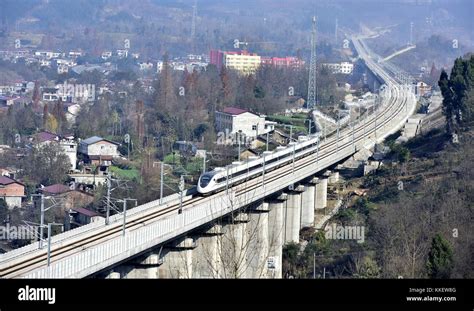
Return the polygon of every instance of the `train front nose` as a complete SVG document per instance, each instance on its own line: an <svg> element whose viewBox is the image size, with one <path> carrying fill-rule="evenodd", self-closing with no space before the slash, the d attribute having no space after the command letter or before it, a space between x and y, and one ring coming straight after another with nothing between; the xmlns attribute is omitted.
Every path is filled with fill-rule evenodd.
<svg viewBox="0 0 474 311"><path fill-rule="evenodd" d="M210 183L212 179L212 176L208 175L209 174L205 174L201 176L199 180L199 187L198 187L201 191L199 192L204 191L204 190Z"/></svg>

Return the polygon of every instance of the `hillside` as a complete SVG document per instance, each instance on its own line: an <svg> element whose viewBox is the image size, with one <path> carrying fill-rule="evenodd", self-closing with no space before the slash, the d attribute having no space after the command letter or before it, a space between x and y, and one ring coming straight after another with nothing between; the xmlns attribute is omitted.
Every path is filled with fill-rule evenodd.
<svg viewBox="0 0 474 311"><path fill-rule="evenodd" d="M404 163L393 162L372 175L349 181L353 184L359 184L361 189L370 189L367 196L358 199L337 214L328 225L353 226L365 227L365 242L360 244L353 240L326 239L324 232L309 233L305 239L309 242L303 253L299 254L299 246L291 244L286 247L284 258L285 273L304 278L313 276L313 256L317 257L316 264L317 277L322 277L321 272L326 271L326 278L439 278L474 278L474 268L472 257L474 250L472 221L474 214L474 169L472 165L474 158L474 130L464 133L458 144L451 144L441 130L435 130L404 145L410 152L409 160ZM434 274L428 263L432 253L434 240L439 238L443 241L452 254L442 273Z"/></svg>

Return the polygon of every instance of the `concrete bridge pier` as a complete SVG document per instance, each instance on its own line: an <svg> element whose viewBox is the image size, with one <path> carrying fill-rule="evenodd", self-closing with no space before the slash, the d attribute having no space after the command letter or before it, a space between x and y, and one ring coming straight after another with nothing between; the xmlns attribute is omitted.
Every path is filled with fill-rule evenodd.
<svg viewBox="0 0 474 311"><path fill-rule="evenodd" d="M158 274L159 267L163 264L163 260L161 252L161 248L153 251L144 256L141 256L134 261L135 268L127 273L126 278L140 278L155 279L159 277Z"/></svg>
<svg viewBox="0 0 474 311"><path fill-rule="evenodd" d="M315 209L318 210L323 209L327 207L327 197L328 181L328 177L324 176L320 176L317 180L315 179L316 184L315 195Z"/></svg>
<svg viewBox="0 0 474 311"><path fill-rule="evenodd" d="M222 269L221 278L246 278L247 268L247 258L246 253L248 250L248 232L247 228L250 218L248 213L240 212L234 212L234 214L229 216L229 223L225 225L221 241L220 257L222 264Z"/></svg>
<svg viewBox="0 0 474 311"><path fill-rule="evenodd" d="M115 267L106 274L104 278L111 279L117 279L121 278L126 279L155 279L159 277L158 273L159 267L163 264L162 249L158 248L153 250L139 256L125 263Z"/></svg>
<svg viewBox="0 0 474 311"><path fill-rule="evenodd" d="M340 175L338 171L333 171L335 172L331 172L328 178L328 183L331 185L338 183L340 178Z"/></svg>
<svg viewBox="0 0 474 311"><path fill-rule="evenodd" d="M246 254L248 267L246 275L247 278L265 278L267 275L267 259L269 252L269 213L270 211L268 202L264 202L249 210L249 219L250 221L247 226L248 248Z"/></svg>
<svg viewBox="0 0 474 311"><path fill-rule="evenodd" d="M316 187L314 183L309 184L304 186L306 188L302 194L301 215L301 220L300 229L306 227L310 227L314 225L315 205L315 195Z"/></svg>
<svg viewBox="0 0 474 311"><path fill-rule="evenodd" d="M285 192L273 199L269 200L269 209L268 220L269 224L268 228L269 250L267 261L267 277L281 279L282 277L282 253L284 242L284 211L286 207L288 196Z"/></svg>
<svg viewBox="0 0 474 311"><path fill-rule="evenodd" d="M213 224L210 228L203 232L197 240L197 246L193 251L193 259L192 263L193 267L193 278L220 278L222 271L222 264L220 254L222 236L224 233L222 224Z"/></svg>
<svg viewBox="0 0 474 311"><path fill-rule="evenodd" d="M304 191L304 186L300 185L293 190L289 195L288 200L284 214L284 229L285 227L284 236L284 242L286 243L290 242L299 243L299 234L301 226L301 216L302 194Z"/></svg>
<svg viewBox="0 0 474 311"><path fill-rule="evenodd" d="M105 278L108 279L120 279L121 277L121 276L120 272L114 271L113 270L111 271L107 274Z"/></svg>
<svg viewBox="0 0 474 311"><path fill-rule="evenodd" d="M159 267L158 272L158 278L193 278L192 263L192 258L193 250L196 248L197 244L194 238L186 237L172 242L163 249L164 253L163 264Z"/></svg>

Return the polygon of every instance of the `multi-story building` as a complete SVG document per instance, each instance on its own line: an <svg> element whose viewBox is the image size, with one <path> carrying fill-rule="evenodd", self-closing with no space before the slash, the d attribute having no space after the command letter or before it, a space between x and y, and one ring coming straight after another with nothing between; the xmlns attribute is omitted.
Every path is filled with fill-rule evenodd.
<svg viewBox="0 0 474 311"><path fill-rule="evenodd" d="M113 158L121 156L118 150L120 144L97 136L93 136L80 142L79 147L79 152L85 156L86 162L95 165L110 166Z"/></svg>
<svg viewBox="0 0 474 311"><path fill-rule="evenodd" d="M341 62L340 67L341 68L340 70L342 74L352 74L354 67L355 66L351 63L347 62Z"/></svg>
<svg viewBox="0 0 474 311"><path fill-rule="evenodd" d="M25 188L24 184L13 179L5 176L0 176L0 199L4 200L8 207L8 208L21 207L22 199L25 195Z"/></svg>
<svg viewBox="0 0 474 311"><path fill-rule="evenodd" d="M266 65L278 67L282 67L299 68L303 67L305 63L304 61L296 57L286 57L282 58L278 57L261 57L261 61L262 65Z"/></svg>
<svg viewBox="0 0 474 311"><path fill-rule="evenodd" d="M58 143L60 147L64 154L68 156L70 164L70 169L75 170L77 166L77 144L74 140L74 136L70 135L60 136L50 132L44 131L36 134L31 137L30 140L36 147L40 147L52 143Z"/></svg>
<svg viewBox="0 0 474 311"><path fill-rule="evenodd" d="M215 116L215 122L217 133L223 133L227 136L235 136L236 133L240 133L243 137L254 138L260 135L265 134L273 130L273 122L267 122L264 117L240 108L229 107L221 111L216 111Z"/></svg>
<svg viewBox="0 0 474 311"><path fill-rule="evenodd" d="M261 63L261 57L256 54L245 51L239 52L226 52L224 59L224 64L227 68L239 71L241 73L245 74L249 74L253 73L260 67Z"/></svg>
<svg viewBox="0 0 474 311"><path fill-rule="evenodd" d="M416 83L415 88L415 95L420 96L422 96L430 92L432 88L431 86L422 81L420 81Z"/></svg>
<svg viewBox="0 0 474 311"><path fill-rule="evenodd" d="M323 66L329 69L335 74L352 74L354 66L352 63L346 62L342 62L340 63L324 63Z"/></svg>
<svg viewBox="0 0 474 311"><path fill-rule="evenodd" d="M262 57L254 53L250 53L246 51L233 52L216 50L210 50L210 64L215 64L219 70L224 66L238 71L242 73L253 73L262 65L268 65L278 67L283 67L300 68L304 66L305 62L297 57Z"/></svg>
<svg viewBox="0 0 474 311"><path fill-rule="evenodd" d="M35 54L35 56L44 58L48 59L52 59L61 57L64 54L60 52L46 51L36 51Z"/></svg>
<svg viewBox="0 0 474 311"><path fill-rule="evenodd" d="M253 73L260 67L261 63L261 57L254 53L250 53L244 50L237 52L220 51L216 50L211 50L210 55L210 63L216 65L219 70L223 65L227 68L232 69L244 74L248 74Z"/></svg>

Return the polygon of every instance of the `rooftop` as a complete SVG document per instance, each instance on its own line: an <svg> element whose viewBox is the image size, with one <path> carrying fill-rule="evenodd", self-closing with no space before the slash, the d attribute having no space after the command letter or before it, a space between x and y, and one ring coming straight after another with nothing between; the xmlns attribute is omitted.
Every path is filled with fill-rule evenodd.
<svg viewBox="0 0 474 311"><path fill-rule="evenodd" d="M223 110L223 113L234 115L239 115L249 111L244 109L233 107L228 107Z"/></svg>
<svg viewBox="0 0 474 311"><path fill-rule="evenodd" d="M38 133L35 135L34 136L36 142L39 143L49 141L57 141L59 138L60 137L56 134L50 132L44 131L39 133Z"/></svg>
<svg viewBox="0 0 474 311"><path fill-rule="evenodd" d="M89 217L99 216L103 216L101 214L91 210L80 207L76 207L72 209L72 210L78 213L85 215Z"/></svg>
<svg viewBox="0 0 474 311"><path fill-rule="evenodd" d="M4 176L0 176L0 185L7 185L11 184L16 183L23 185L23 184L11 178Z"/></svg>
<svg viewBox="0 0 474 311"><path fill-rule="evenodd" d="M40 190L44 193L55 194L60 194L65 193L71 191L71 190L68 186L61 184L55 184L43 188Z"/></svg>
<svg viewBox="0 0 474 311"><path fill-rule="evenodd" d="M94 136L89 138L87 138L80 143L88 145L94 144L101 141L106 141L114 144L119 145L118 143L108 140L98 136Z"/></svg>

